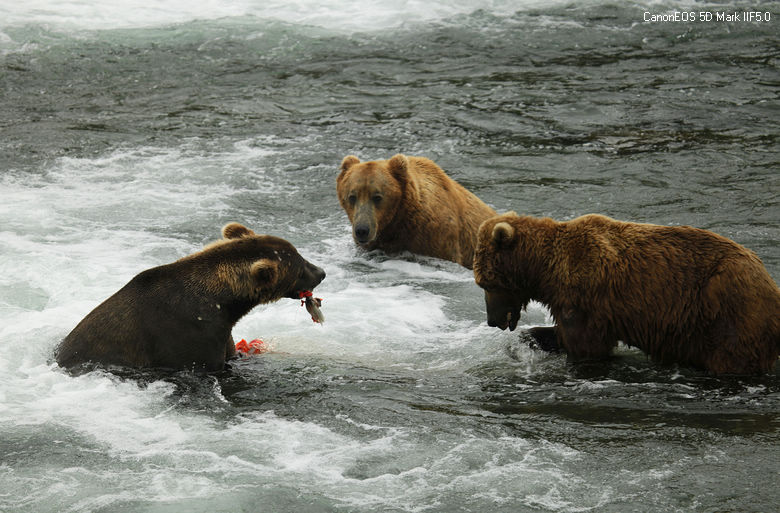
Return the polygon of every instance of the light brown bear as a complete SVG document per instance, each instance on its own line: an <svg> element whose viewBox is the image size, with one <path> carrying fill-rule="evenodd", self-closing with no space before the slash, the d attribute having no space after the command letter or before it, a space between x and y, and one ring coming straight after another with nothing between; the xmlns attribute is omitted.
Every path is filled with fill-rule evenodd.
<svg viewBox="0 0 780 513"><path fill-rule="evenodd" d="M206 246L203 250L172 263L144 271L88 314L65 338L56 350L56 360L61 367L70 369L100 365L152 368L185 369L209 372L223 370L226 360L236 354L231 331L236 322L258 304L272 302L285 297L298 299L301 292L313 289L325 278L325 272L304 259L288 241L268 235L259 235L237 223L230 223L222 229L223 239Z"/></svg>
<svg viewBox="0 0 780 513"><path fill-rule="evenodd" d="M522 217L509 213L489 219L480 227L474 264L475 282L485 290L488 325L515 329L522 311L531 299L548 306L555 320L558 343L573 360L607 358L619 340L644 351L657 361L684 365L717 373L756 374L771 371L780 355L780 291L755 253L730 240L709 231L686 226L670 227L617 221L600 215L586 215L564 223L547 218Z"/></svg>
<svg viewBox="0 0 780 513"><path fill-rule="evenodd" d="M485 220L495 215L495 211L458 183L447 176L441 168L429 159L398 154L387 160L362 162L353 155L346 156L341 163L337 184L337 191L340 203L353 226L353 238L359 246L369 250L380 249L390 253L406 251L456 262L471 270L478 227Z"/></svg>

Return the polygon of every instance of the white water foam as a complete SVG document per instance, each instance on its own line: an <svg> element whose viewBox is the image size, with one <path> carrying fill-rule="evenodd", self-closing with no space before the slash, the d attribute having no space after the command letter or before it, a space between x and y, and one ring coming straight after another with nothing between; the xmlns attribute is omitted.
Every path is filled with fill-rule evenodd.
<svg viewBox="0 0 780 513"><path fill-rule="evenodd" d="M199 20L212 20L228 17L250 16L266 20L276 20L294 24L308 25L339 31L367 31L399 27L406 23L432 22L479 10L499 15L511 14L518 10L544 6L550 3L539 0L504 0L480 1L470 0L430 1L408 0L348 0L326 1L304 0L293 2L278 0L245 0L232 2L173 0L154 2L135 0L74 0L67 2L48 0L32 0L28 2L4 2L0 7L0 28L32 24L75 29L105 30L121 28L141 28L165 26Z"/></svg>

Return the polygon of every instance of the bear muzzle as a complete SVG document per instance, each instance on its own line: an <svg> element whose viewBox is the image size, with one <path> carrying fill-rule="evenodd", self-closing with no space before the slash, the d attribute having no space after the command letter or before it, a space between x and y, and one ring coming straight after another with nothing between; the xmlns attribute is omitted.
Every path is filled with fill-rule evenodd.
<svg viewBox="0 0 780 513"><path fill-rule="evenodd" d="M370 233L371 233L370 228L367 224L360 224L354 226L353 233L354 238L357 243L363 245L371 242Z"/></svg>
<svg viewBox="0 0 780 513"><path fill-rule="evenodd" d="M492 327L497 327L502 330L504 330L508 327L511 332L515 330L520 318L520 314L519 310L513 310L509 309L504 314L500 313L492 316L488 311L488 325Z"/></svg>
<svg viewBox="0 0 780 513"><path fill-rule="evenodd" d="M378 233L377 222L373 209L369 206L360 206L357 211L353 221L353 238L357 244L364 247L372 243L376 238Z"/></svg>
<svg viewBox="0 0 780 513"><path fill-rule="evenodd" d="M514 331L520 319L521 304L505 294L501 293L492 293L485 290L485 297L488 325L492 327L497 327L502 330L508 328L512 331Z"/></svg>
<svg viewBox="0 0 780 513"><path fill-rule="evenodd" d="M300 292L311 291L323 281L326 276L325 270L307 261L305 261L304 269L302 274L296 281L291 292L286 296L293 299L300 299Z"/></svg>
<svg viewBox="0 0 780 513"><path fill-rule="evenodd" d="M369 246L374 243L377 236L377 231L375 223L365 222L356 222L353 227L353 237L356 243L357 244L365 249L370 249Z"/></svg>

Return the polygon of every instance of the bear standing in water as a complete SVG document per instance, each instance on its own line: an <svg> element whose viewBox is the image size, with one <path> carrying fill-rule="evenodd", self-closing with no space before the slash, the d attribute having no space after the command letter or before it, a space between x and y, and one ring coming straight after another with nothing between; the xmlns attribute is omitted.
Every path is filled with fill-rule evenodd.
<svg viewBox="0 0 780 513"><path fill-rule="evenodd" d="M709 231L685 226L673 227L623 222L598 215L586 215L564 223L508 213L485 221L479 231L474 268L475 282L485 290L488 325L515 329L522 311L531 299L548 306L554 318L558 343L573 360L607 358L619 340L644 351L657 361L686 365L716 373L758 374L772 370L780 353L780 291L755 253L730 240Z"/></svg>
<svg viewBox="0 0 780 513"><path fill-rule="evenodd" d="M353 238L358 245L369 250L380 249L390 253L405 251L452 261L471 269L478 227L485 220L495 215L495 211L470 192L446 175L443 170L432 161L423 157L410 157L398 154L387 160L362 162L352 154L343 159L337 181L337 191L340 203L353 225Z"/></svg>
<svg viewBox="0 0 780 513"><path fill-rule="evenodd" d="M236 322L258 304L273 302L285 297L298 300L302 292L313 290L324 278L326 272L302 258L293 245L277 237L256 234L251 230L237 223L230 223L222 229L223 239L208 245L203 250L172 263L144 271L87 315L65 338L56 350L56 360L61 367L69 369L84 364L93 364L151 368L187 369L210 372L222 370L227 359L236 354L231 331Z"/></svg>

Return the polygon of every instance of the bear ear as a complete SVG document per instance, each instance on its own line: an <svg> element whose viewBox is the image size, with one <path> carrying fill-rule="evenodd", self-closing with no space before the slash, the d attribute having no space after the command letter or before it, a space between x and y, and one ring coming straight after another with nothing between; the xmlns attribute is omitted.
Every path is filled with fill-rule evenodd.
<svg viewBox="0 0 780 513"><path fill-rule="evenodd" d="M508 222L499 222L494 227L492 233L492 239L498 248L507 247L514 241L515 229Z"/></svg>
<svg viewBox="0 0 780 513"><path fill-rule="evenodd" d="M252 263L250 267L250 274L256 282L265 286L273 285L276 281L278 276L278 262L267 258L263 258Z"/></svg>
<svg viewBox="0 0 780 513"><path fill-rule="evenodd" d="M241 223L233 222L226 225L222 228L222 234L223 238L228 239L234 239L256 235L253 231L240 224Z"/></svg>
<svg viewBox="0 0 780 513"><path fill-rule="evenodd" d="M341 163L340 170L342 173L346 171L351 167L356 164L360 163L360 159L353 155L349 155L343 158Z"/></svg>
<svg viewBox="0 0 780 513"><path fill-rule="evenodd" d="M388 168L391 172L397 178L401 179L407 174L408 166L408 160L406 156L400 153L395 155L388 160Z"/></svg>
<svg viewBox="0 0 780 513"><path fill-rule="evenodd" d="M509 211L504 214L504 215L508 216L519 217L519 215L514 211Z"/></svg>

